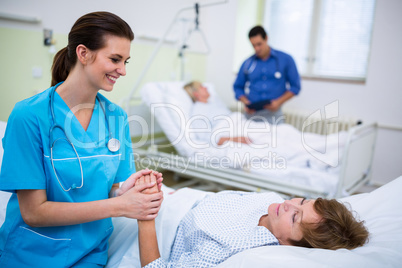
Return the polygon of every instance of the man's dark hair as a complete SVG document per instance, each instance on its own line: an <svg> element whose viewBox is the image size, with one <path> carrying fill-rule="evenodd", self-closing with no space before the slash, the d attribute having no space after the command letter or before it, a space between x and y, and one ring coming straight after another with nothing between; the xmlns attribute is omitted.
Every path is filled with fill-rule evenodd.
<svg viewBox="0 0 402 268"><path fill-rule="evenodd" d="M258 25L258 26L253 27L249 32L249 38L254 37L258 35L262 35L261 36L264 40L267 36L267 34L263 27Z"/></svg>

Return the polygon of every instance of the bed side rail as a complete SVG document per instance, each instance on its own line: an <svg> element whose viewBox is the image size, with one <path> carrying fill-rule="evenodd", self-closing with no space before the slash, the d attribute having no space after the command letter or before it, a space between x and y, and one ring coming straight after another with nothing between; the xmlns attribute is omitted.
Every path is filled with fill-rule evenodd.
<svg viewBox="0 0 402 268"><path fill-rule="evenodd" d="M337 192L335 197L340 197L345 194L352 194L360 187L371 179L372 169L372 165L376 141L378 126L376 122L371 124L354 126L350 129L343 155Z"/></svg>
<svg viewBox="0 0 402 268"><path fill-rule="evenodd" d="M279 180L263 177L259 174L251 173L246 171L228 168L214 168L213 164L209 165L205 163L197 163L192 160L177 155L160 152L153 150L146 150L136 149L137 156L134 158L137 159L137 164L142 168L146 167L167 170L180 174L184 177L199 179L241 189L248 191L262 192L267 191L275 191L288 196L301 196L309 198L323 197L327 197L329 193L319 191L307 186L286 183Z"/></svg>

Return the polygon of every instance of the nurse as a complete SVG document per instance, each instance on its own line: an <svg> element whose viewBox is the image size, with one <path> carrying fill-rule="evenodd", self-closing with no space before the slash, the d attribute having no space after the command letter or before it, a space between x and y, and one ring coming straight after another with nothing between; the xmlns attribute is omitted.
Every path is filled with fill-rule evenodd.
<svg viewBox="0 0 402 268"><path fill-rule="evenodd" d="M142 190L154 186L156 182L141 185L138 189L132 187L138 178L153 171L145 170L136 172L132 154L129 130L126 113L99 93L99 88L110 93L119 77L126 75L126 64L130 56L130 46L134 36L128 24L116 15L106 12L95 12L83 16L76 21L69 34L67 47L56 53L52 68L52 86L38 95L17 103L10 116L3 141L4 155L0 177L0 190L13 192L7 207L6 219L0 230L0 267L103 267L107 261L108 239L113 230L111 217L125 217L144 220L155 219L164 196L160 192L150 195L143 194ZM157 183L159 187L163 179L160 173L154 172L157 178ZM120 188L119 183L125 181Z"/></svg>

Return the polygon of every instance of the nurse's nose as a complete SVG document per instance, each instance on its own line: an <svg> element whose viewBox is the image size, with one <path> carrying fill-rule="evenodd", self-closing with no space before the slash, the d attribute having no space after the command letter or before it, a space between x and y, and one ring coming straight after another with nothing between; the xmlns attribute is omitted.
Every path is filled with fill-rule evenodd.
<svg viewBox="0 0 402 268"><path fill-rule="evenodd" d="M120 67L120 68L117 69L117 72L120 74L118 75L125 76L126 74L126 66L124 62Z"/></svg>

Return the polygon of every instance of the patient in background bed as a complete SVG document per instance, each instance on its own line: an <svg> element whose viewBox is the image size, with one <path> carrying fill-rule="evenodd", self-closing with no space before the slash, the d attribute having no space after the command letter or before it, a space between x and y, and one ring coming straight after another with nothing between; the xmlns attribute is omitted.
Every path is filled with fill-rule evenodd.
<svg viewBox="0 0 402 268"><path fill-rule="evenodd" d="M210 95L207 88L197 81L194 81L189 83L184 86L185 91L187 92L194 103L190 116L196 116L201 115L205 116L209 123L213 123L217 117L222 116L227 116L231 114L231 111L217 98L210 99ZM229 141L240 143L244 143L249 144L250 142L249 137L239 136L232 137L228 136L224 136L219 138L217 145L221 145ZM195 120L193 127L199 129L203 127L199 121ZM198 137L204 140L209 140L211 136L207 135L200 137L201 134L197 133ZM214 108L210 109L212 105Z"/></svg>
<svg viewBox="0 0 402 268"><path fill-rule="evenodd" d="M263 159L267 156L267 152L273 153L278 161L286 160L287 164L296 167L306 167L327 172L330 165L335 168L339 162L338 159L341 154L340 150L346 140L347 132L341 132L328 135L322 135L311 133L304 133L289 124L271 124L263 117L260 122L247 120L243 114L236 112L231 112L221 100L215 96L211 96L207 88L197 81L193 81L185 85L184 89L193 101L189 118L189 137L188 142L195 146L204 144L208 144L217 148L230 147L231 151L221 151L231 159L235 159L233 155L237 154L242 155L248 154L252 155L254 159ZM324 152L319 159L308 152L306 147L309 147L309 151ZM246 146L240 146L240 143L246 144ZM218 153L214 149L213 154Z"/></svg>
<svg viewBox="0 0 402 268"><path fill-rule="evenodd" d="M244 250L262 246L277 245L288 245L336 250L341 248L352 249L364 245L368 238L368 232L362 222L357 221L349 210L344 205L333 199L329 200L319 198L315 200L308 200L300 198L285 201L275 193L258 193L226 191L218 193L211 193L194 205L184 217L178 227L168 260L161 259L159 252L155 228L155 221L138 221L138 232L141 266L152 267L212 267L226 260L231 256ZM154 182L156 178L152 174L139 178L134 187L149 182ZM160 191L156 186L143 191L150 194Z"/></svg>

